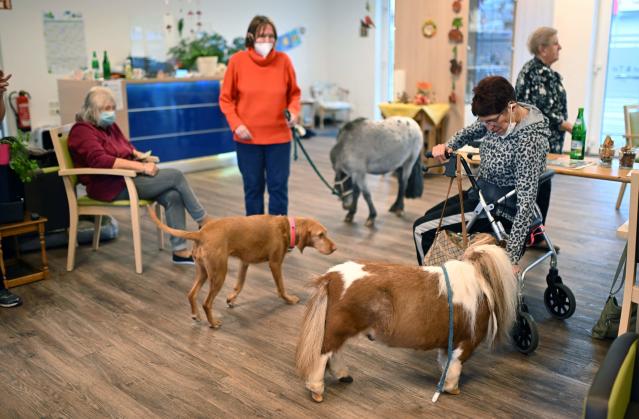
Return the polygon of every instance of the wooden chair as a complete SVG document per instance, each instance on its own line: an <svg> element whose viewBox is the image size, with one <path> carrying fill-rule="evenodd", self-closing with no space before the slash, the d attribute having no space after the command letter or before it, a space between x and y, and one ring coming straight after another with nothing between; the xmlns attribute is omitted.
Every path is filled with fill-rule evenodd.
<svg viewBox="0 0 639 419"><path fill-rule="evenodd" d="M624 111L625 133L624 138L626 139L626 143L634 147L639 147L639 104L635 105L630 105L624 106ZM616 204L616 210L620 208L624 195L627 183L622 183L619 192Z"/></svg>
<svg viewBox="0 0 639 419"><path fill-rule="evenodd" d="M328 112L332 113L336 116L340 112L345 113L345 121L349 121L350 117L350 113L352 106L347 100L349 91L348 90L338 86L334 83L316 82L311 87L311 95L315 102L316 112L319 118L320 129L324 129L324 118Z"/></svg>
<svg viewBox="0 0 639 419"><path fill-rule="evenodd" d="M50 129L51 137L59 167L59 175L63 178L69 206L70 219L67 262L67 271L72 271L74 266L77 238L79 215L93 215L95 228L93 238L93 249L97 251L99 244L101 219L103 215L120 215L125 212L130 214L132 229L135 266L136 273L141 274L143 270L142 261L139 207L154 207L157 214L161 217L161 207L153 201L139 199L136 188L132 180L136 175L136 171L119 169L83 168L75 168L68 149L68 134L73 124ZM86 196L77 196L77 175L100 175L123 176L130 199L109 202L95 200ZM160 249L164 248L164 238L162 232L158 229L159 235Z"/></svg>
<svg viewBox="0 0 639 419"><path fill-rule="evenodd" d="M639 229L638 230L639 196L639 172L633 172L631 176L631 186L629 219L627 233L627 255L625 277L624 292L619 329L619 335L628 332L630 325L632 304L639 304L639 287L636 283L637 265L638 255L637 249Z"/></svg>

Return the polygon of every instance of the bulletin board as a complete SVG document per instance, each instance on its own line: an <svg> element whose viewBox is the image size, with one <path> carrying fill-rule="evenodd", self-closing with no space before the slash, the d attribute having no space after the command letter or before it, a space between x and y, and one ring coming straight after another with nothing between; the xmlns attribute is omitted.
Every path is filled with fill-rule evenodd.
<svg viewBox="0 0 639 419"><path fill-rule="evenodd" d="M59 13L48 11L43 14L43 20L45 44L46 48L46 59L48 72L52 74L67 74L77 69L86 69L88 61L86 51L86 45L84 23L83 18L81 13L66 11Z"/></svg>

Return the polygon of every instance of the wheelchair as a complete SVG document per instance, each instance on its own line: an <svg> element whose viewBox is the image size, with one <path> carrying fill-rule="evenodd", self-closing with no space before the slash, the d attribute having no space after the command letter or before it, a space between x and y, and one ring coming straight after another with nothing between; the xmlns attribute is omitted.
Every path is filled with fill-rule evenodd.
<svg viewBox="0 0 639 419"><path fill-rule="evenodd" d="M532 262L518 274L518 304L516 321L511 334L513 342L519 351L526 354L531 353L537 348L539 341L539 336L536 323L529 311L523 295L526 275L543 262L550 258L550 267L546 279L547 287L544 293L544 303L547 310L554 318L565 320L573 315L576 307L576 301L573 293L563 282L557 266L557 252L544 227L542 214L539 207L535 202L533 221L529 229L529 240L545 240L548 245L548 251ZM468 233L473 233L473 226L480 220L489 223L495 237L499 241L506 241L507 234L501 222L494 217L493 211L504 208L510 198L512 203L516 193L514 189L492 200L487 199L465 158L460 158L464 173L471 183L471 191L478 202L466 224ZM443 175L452 178L456 177L457 169L456 153L450 153L448 162L430 167L444 166L445 170ZM539 184L550 181L555 172L547 171L539 178ZM425 157L432 157L431 153L427 152ZM468 156L473 157L469 152Z"/></svg>

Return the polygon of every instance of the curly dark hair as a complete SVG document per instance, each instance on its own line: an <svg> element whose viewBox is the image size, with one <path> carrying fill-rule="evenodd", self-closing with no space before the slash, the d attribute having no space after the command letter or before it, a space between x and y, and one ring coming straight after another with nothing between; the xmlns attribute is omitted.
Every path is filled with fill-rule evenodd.
<svg viewBox="0 0 639 419"><path fill-rule="evenodd" d="M272 26L275 37L274 41L277 41L277 31L275 26L272 20L266 16L260 15L256 15L251 21L249 25L247 30L247 34L245 38L245 48L253 48L255 41L258 31L268 25Z"/></svg>
<svg viewBox="0 0 639 419"><path fill-rule="evenodd" d="M501 113L509 103L515 101L515 90L508 80L500 76L490 76L481 80L473 89L472 110L473 115L482 117Z"/></svg>

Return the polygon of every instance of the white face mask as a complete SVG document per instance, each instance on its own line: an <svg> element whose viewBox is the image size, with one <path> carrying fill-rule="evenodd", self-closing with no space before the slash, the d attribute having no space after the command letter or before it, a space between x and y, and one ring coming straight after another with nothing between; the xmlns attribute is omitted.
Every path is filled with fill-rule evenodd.
<svg viewBox="0 0 639 419"><path fill-rule="evenodd" d="M512 121L512 115L515 104L514 104L510 107L509 116L509 124L504 134L499 135L500 138L504 138L511 134L513 132L516 125L516 122Z"/></svg>
<svg viewBox="0 0 639 419"><path fill-rule="evenodd" d="M265 57L269 54L273 47L273 43L267 42L261 42L259 43L255 43L254 46L255 51L260 55L260 56Z"/></svg>

